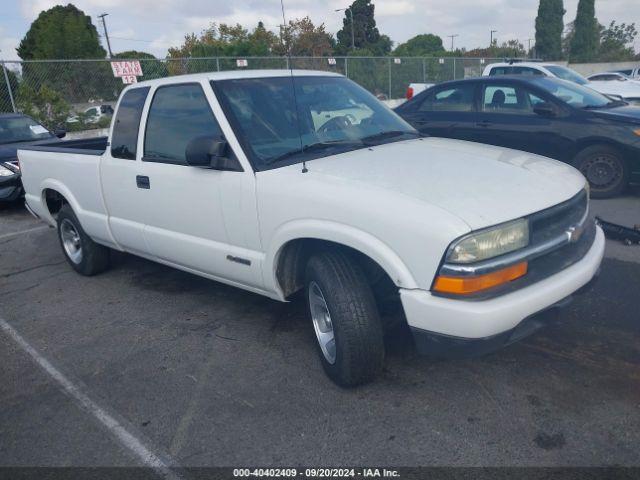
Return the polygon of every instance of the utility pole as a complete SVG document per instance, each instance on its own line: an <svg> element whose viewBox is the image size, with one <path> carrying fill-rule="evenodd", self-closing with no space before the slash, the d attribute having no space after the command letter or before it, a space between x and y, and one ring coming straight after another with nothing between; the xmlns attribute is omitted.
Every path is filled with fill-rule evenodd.
<svg viewBox="0 0 640 480"><path fill-rule="evenodd" d="M493 39L494 33L496 33L499 31L495 30L491 30L491 34L490 47L494 46L493 45Z"/></svg>
<svg viewBox="0 0 640 480"><path fill-rule="evenodd" d="M530 58L532 57L531 52L532 52L531 47L531 43L533 39L529 38L528 40L527 38L528 44L528 50L527 54L529 57Z"/></svg>
<svg viewBox="0 0 640 480"><path fill-rule="evenodd" d="M338 9L334 10L337 12L342 11L349 12L351 20L352 47L355 51L355 28L353 14L351 7L346 7L348 8Z"/></svg>
<svg viewBox="0 0 640 480"><path fill-rule="evenodd" d="M102 22L108 49L109 57L109 59L113 57L112 53L106 25L105 17L109 14L105 13L97 16L102 20Z"/></svg>
<svg viewBox="0 0 640 480"><path fill-rule="evenodd" d="M454 49L454 39L459 36L459 34L456 34L452 35L448 35L449 38L451 38L451 50L453 53Z"/></svg>

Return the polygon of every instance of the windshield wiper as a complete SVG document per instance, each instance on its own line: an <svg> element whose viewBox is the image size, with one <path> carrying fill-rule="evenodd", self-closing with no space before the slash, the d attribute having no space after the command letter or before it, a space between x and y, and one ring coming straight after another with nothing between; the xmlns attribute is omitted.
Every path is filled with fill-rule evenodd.
<svg viewBox="0 0 640 480"><path fill-rule="evenodd" d="M389 130L391 131L382 131L378 133L371 135L365 137L360 140L367 145L375 145L376 141L397 137L404 135L412 135L420 138L422 134L416 131Z"/></svg>
<svg viewBox="0 0 640 480"><path fill-rule="evenodd" d="M321 151L325 149L329 149L341 146L360 146L364 145L362 141L358 140L334 140L332 141L328 141L318 142L306 145L305 145L300 149L293 150L272 158L266 160L265 163L269 165L301 154L317 151Z"/></svg>

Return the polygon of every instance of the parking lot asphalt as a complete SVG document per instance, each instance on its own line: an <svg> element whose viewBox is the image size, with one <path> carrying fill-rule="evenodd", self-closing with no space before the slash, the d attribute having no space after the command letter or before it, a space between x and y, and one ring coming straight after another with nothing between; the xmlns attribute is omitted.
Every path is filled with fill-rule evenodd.
<svg viewBox="0 0 640 480"><path fill-rule="evenodd" d="M141 456L115 432L113 423L165 461L180 466L328 466L351 465L427 466L640 466L640 246L627 247L609 240L600 278L591 292L576 299L563 313L561 322L494 354L474 360L439 361L417 356L408 333L400 328L387 339L388 354L384 375L375 383L352 390L339 389L325 377L315 353L312 334L301 302L283 304L125 254L117 254L112 270L93 278L80 277L66 264L54 233L17 206L0 210L0 317L7 327L0 331L0 466L141 466ZM593 211L604 218L632 225L640 222L640 194L636 192L624 198L593 203ZM52 369L78 390L67 390ZM33 351L18 343L15 334Z"/></svg>

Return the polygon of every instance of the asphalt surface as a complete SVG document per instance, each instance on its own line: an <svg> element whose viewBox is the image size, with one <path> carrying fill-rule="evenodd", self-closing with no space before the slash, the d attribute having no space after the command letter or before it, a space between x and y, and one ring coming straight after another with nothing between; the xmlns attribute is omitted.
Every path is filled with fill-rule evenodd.
<svg viewBox="0 0 640 480"><path fill-rule="evenodd" d="M75 274L65 261L54 233L18 207L0 209L0 317L39 355L135 439L170 464L185 466L387 465L400 466L640 466L640 246L628 247L609 241L600 279L591 293L578 298L564 311L562 322L494 354L475 360L437 361L417 356L406 331L399 330L390 335L385 373L376 383L352 390L339 389L325 377L314 350L312 333L302 303L283 304L124 254L118 255L111 271L88 279ZM142 466L141 457L110 429L91 406L83 405L5 330L0 330L0 466ZM640 193L622 199L594 203L594 211L606 219L640 224Z"/></svg>

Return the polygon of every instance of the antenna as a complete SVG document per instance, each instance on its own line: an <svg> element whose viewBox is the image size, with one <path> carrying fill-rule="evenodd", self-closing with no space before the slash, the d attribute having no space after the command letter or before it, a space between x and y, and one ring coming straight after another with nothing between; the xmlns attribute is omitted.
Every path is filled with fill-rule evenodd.
<svg viewBox="0 0 640 480"><path fill-rule="evenodd" d="M298 132L300 143L300 148L301 154L304 150L300 127L299 114L298 116L299 111L298 107L293 70L291 55L291 50L290 45L286 45L287 62L289 67L290 73L291 83L294 101L296 120L296 124ZM282 13L283 23L283 28L286 40L286 32L287 24L286 20L284 4L284 0L280 0ZM307 173L306 160L303 159L303 164L302 173Z"/></svg>

